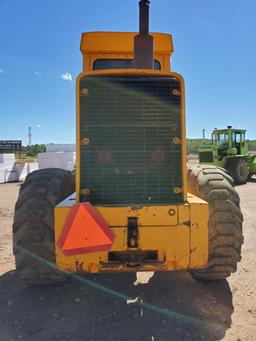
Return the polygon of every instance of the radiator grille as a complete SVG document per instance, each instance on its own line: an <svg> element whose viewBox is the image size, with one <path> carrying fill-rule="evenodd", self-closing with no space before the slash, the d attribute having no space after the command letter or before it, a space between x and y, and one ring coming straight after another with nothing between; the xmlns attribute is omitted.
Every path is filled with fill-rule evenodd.
<svg viewBox="0 0 256 341"><path fill-rule="evenodd" d="M199 162L204 163L212 163L213 161L213 153L208 151L203 151L205 152L199 152Z"/></svg>
<svg viewBox="0 0 256 341"><path fill-rule="evenodd" d="M165 77L103 77L91 76L80 79L80 134L82 143L80 149L80 186L85 194L81 196L81 201L89 201L94 204L151 204L174 203L182 202L183 198L182 192L177 191L177 188L182 188L182 167L181 144L172 142L181 135L180 84L175 78Z"/></svg>

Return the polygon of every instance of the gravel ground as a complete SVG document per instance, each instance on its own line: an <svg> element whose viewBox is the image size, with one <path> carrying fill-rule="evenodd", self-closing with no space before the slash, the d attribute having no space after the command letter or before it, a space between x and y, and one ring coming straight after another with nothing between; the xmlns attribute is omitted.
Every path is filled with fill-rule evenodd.
<svg viewBox="0 0 256 341"><path fill-rule="evenodd" d="M237 188L241 198L241 204L244 216L244 229L245 243L243 249L243 257L237 272L227 280L205 284L198 283L191 279L190 275L184 272L160 273L155 274L148 284L134 286L135 274L94 275L72 278L63 286L36 287L29 287L21 282L15 270L11 247L11 229L15 202L18 194L19 184L4 184L0 185L0 327L0 341L21 340L49 341L54 340L72 340L76 341L93 340L131 340L135 341L186 340L242 340L255 340L256 326L256 266L255 247L256 243L255 194L256 183L252 182ZM143 301L143 305L135 303ZM137 297L137 301L132 303Z"/></svg>

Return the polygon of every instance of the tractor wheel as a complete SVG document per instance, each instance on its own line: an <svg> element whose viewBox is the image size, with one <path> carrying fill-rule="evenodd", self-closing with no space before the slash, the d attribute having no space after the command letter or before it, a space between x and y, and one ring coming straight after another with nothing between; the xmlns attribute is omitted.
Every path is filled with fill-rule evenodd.
<svg viewBox="0 0 256 341"><path fill-rule="evenodd" d="M226 168L227 168L228 173L232 176L236 185L244 184L246 183L248 179L249 173L248 167L246 161L243 159L231 159L228 163Z"/></svg>
<svg viewBox="0 0 256 341"><path fill-rule="evenodd" d="M201 198L209 203L209 246L208 267L205 269L195 270L191 271L192 278L202 280L220 280L230 276L232 272L236 272L237 264L241 258L241 247L243 242L242 227L243 216L241 212L239 203L240 201L238 193L234 190L234 182L224 169L209 166L204 168L199 166L188 169L188 185L191 193Z"/></svg>
<svg viewBox="0 0 256 341"><path fill-rule="evenodd" d="M56 270L55 259L54 216L54 207L63 200L75 191L75 183L71 172L61 169L43 169L32 173L27 176L25 181L21 186L18 199L16 203L15 210L13 228L13 251L15 258L16 268L23 280L30 284L36 284L40 285L49 284L65 281L66 275Z"/></svg>

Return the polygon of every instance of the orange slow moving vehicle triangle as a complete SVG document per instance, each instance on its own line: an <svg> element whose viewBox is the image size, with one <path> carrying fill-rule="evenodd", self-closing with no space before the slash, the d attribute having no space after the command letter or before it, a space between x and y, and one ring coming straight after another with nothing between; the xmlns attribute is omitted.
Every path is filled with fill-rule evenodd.
<svg viewBox="0 0 256 341"><path fill-rule="evenodd" d="M106 251L110 249L113 243L115 236L106 223L90 203L85 203L81 204L77 204L73 206L70 213L57 244L65 255L76 255L84 253L88 253L102 251Z"/></svg>

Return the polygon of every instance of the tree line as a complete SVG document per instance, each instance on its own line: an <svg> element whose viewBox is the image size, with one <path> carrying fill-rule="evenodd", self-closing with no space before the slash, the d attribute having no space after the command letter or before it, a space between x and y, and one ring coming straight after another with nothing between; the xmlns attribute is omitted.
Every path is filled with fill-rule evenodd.
<svg viewBox="0 0 256 341"><path fill-rule="evenodd" d="M26 157L36 157L38 153L41 153L46 152L46 148L45 144L33 144L35 145L27 146L22 146L22 148L21 152L17 152L16 154L19 158L21 155L21 157L25 156Z"/></svg>

